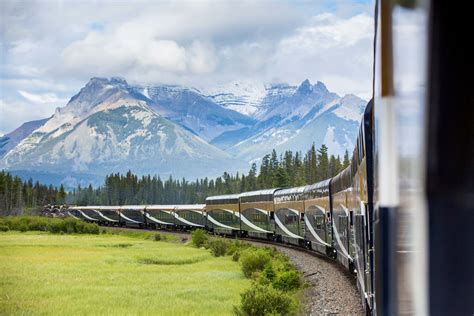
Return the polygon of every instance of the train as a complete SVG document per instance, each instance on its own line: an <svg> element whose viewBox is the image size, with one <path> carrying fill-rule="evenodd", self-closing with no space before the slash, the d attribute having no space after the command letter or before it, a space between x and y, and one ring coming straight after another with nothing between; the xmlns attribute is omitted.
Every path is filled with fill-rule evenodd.
<svg viewBox="0 0 474 316"><path fill-rule="evenodd" d="M207 197L205 204L181 205L70 206L65 209L70 216L107 225L179 229L186 230L202 228L218 234L255 238L290 244L333 259L355 275L362 303L368 314L379 315L413 314L418 315L472 315L474 311L474 275L472 271L474 259L472 226L474 222L474 110L471 91L474 53L469 40L471 33L469 10L462 10L457 2L426 0L373 0L375 33L374 40L373 93L362 117L349 166L332 178L306 186L291 188L275 188L251 192Z"/></svg>
<svg viewBox="0 0 474 316"><path fill-rule="evenodd" d="M249 237L257 239L288 244L323 255L335 260L355 275L362 302L368 312L373 310L373 261L373 228L371 224L373 209L370 199L372 195L370 175L373 157L367 147L371 148L373 120L373 102L369 102L362 120L350 165L334 177L309 185L291 188L274 188L234 194L210 196L205 199L205 204L96 206L69 206L65 210L69 216L89 222L95 222L101 225L114 226L188 231L199 227L215 234L241 238Z"/></svg>

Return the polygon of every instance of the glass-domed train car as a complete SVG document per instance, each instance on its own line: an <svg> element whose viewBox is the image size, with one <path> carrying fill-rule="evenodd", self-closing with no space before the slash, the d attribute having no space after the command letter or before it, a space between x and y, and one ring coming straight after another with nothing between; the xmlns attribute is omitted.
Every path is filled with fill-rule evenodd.
<svg viewBox="0 0 474 316"><path fill-rule="evenodd" d="M241 229L241 223L239 214L240 210L239 205L239 194L232 194L230 195L211 196L206 199L207 227L212 231L223 234L236 235Z"/></svg>
<svg viewBox="0 0 474 316"><path fill-rule="evenodd" d="M275 222L275 230L278 237L282 239L284 242L303 246L305 233L304 224L302 221L304 215L305 207L304 196L305 186L279 190L274 193L275 214L274 218Z"/></svg>
<svg viewBox="0 0 474 316"><path fill-rule="evenodd" d="M174 213L175 205L150 205L145 208L143 212L147 225L153 228L167 228L171 227L175 225L175 220Z"/></svg>
<svg viewBox="0 0 474 316"><path fill-rule="evenodd" d="M279 189L266 189L268 190L263 190L241 193L240 196L240 215L242 231L249 236L258 238L273 239L275 227L274 220L274 193Z"/></svg>
<svg viewBox="0 0 474 316"><path fill-rule="evenodd" d="M206 226L205 204L193 204L189 205L175 205L174 210L175 223L180 228L188 230L188 229L204 227Z"/></svg>
<svg viewBox="0 0 474 316"><path fill-rule="evenodd" d="M305 230L305 239L309 242L310 248L323 254L332 255L332 246L331 223L330 194L329 190L330 184L330 179L307 186L304 193L305 199L305 212L304 216Z"/></svg>

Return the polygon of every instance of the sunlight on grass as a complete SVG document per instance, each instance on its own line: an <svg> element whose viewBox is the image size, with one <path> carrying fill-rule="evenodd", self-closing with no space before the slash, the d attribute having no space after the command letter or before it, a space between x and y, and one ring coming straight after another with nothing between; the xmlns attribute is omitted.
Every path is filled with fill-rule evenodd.
<svg viewBox="0 0 474 316"><path fill-rule="evenodd" d="M233 305L239 305L240 293L250 286L250 282L242 274L239 264L225 257L213 258L207 251L180 244L139 239L116 235L53 235L48 233L30 232L24 233L9 232L0 234L0 314L60 314L64 315L79 314L110 314L210 315L232 314Z"/></svg>

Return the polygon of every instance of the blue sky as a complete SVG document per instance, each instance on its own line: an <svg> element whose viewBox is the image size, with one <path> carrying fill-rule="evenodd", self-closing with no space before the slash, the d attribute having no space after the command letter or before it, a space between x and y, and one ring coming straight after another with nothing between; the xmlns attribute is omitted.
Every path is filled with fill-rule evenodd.
<svg viewBox="0 0 474 316"><path fill-rule="evenodd" d="M237 80L248 80L265 83L282 82L297 84L307 78L313 81L322 80L330 89L340 94L353 93L366 98L370 96L371 80L373 25L373 1L204 1L4 1L0 2L0 134L7 133L26 121L48 117L53 114L56 107L63 106L92 76L121 76L133 83L145 84L162 83L187 85L204 88Z"/></svg>

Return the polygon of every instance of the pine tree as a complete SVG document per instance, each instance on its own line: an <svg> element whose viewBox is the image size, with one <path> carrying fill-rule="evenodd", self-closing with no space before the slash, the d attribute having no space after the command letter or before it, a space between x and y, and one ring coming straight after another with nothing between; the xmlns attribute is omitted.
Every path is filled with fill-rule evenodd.
<svg viewBox="0 0 474 316"><path fill-rule="evenodd" d="M290 185L290 179L288 174L285 169L286 168L280 167L276 170L274 180L273 187L279 187L283 188L291 186Z"/></svg>
<svg viewBox="0 0 474 316"><path fill-rule="evenodd" d="M350 165L350 160L348 151L346 150L344 155L344 159L342 164L343 168L341 169L344 169Z"/></svg>
<svg viewBox="0 0 474 316"><path fill-rule="evenodd" d="M318 149L318 168L317 177L316 181L321 181L326 179L329 178L329 168L328 153L328 149L326 145L322 144L320 149Z"/></svg>

